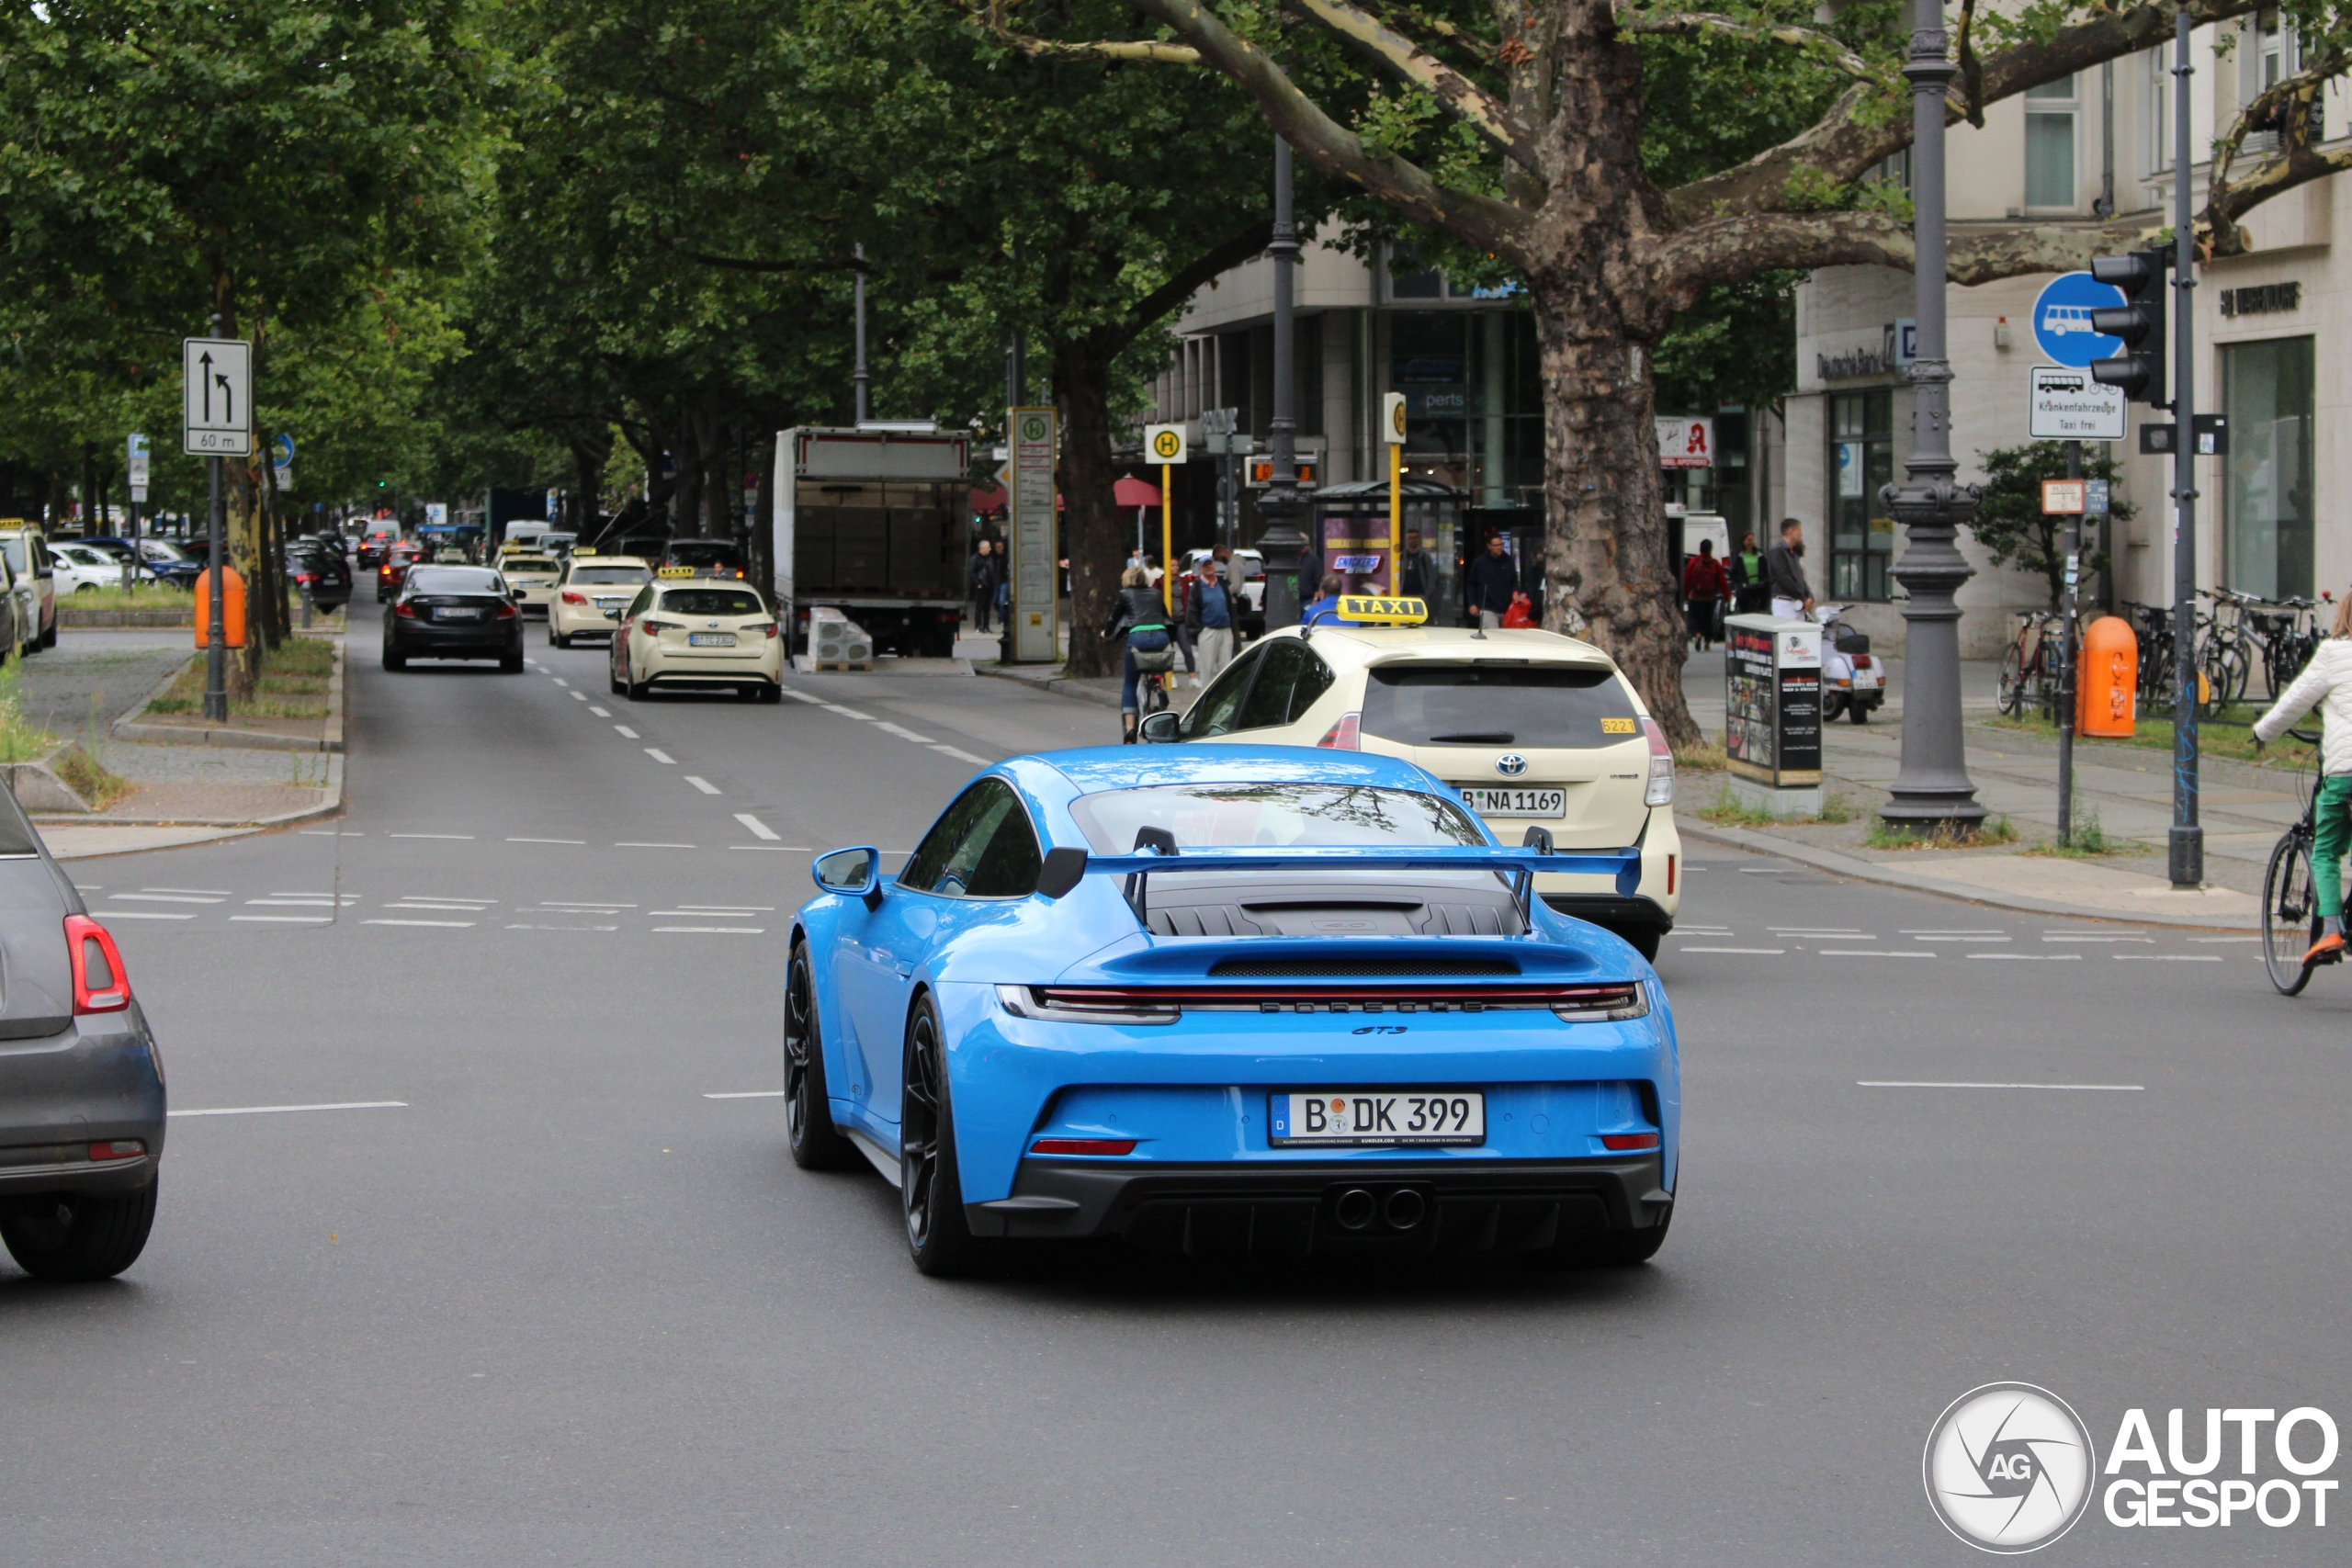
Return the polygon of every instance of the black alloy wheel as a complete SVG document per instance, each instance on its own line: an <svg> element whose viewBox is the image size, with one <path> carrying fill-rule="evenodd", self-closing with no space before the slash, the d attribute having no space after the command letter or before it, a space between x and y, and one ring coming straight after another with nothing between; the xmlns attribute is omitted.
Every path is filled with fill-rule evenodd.
<svg viewBox="0 0 2352 1568"><path fill-rule="evenodd" d="M2262 947L2268 976L2278 993L2291 997L2300 994L2311 977L2311 967L2303 964L2303 954L2318 938L2321 925L2312 877L2312 840L2307 830L2300 825L2284 835L2274 849L2267 869L2262 897Z"/></svg>
<svg viewBox="0 0 2352 1568"><path fill-rule="evenodd" d="M387 642L382 652L382 667L388 671L405 671L407 664L406 655L398 652L390 643Z"/></svg>
<svg viewBox="0 0 2352 1568"><path fill-rule="evenodd" d="M947 1277L972 1271L985 1258L985 1245L971 1235L965 1213L955 1153L953 1122L939 1016L928 994L913 1009L906 1032L901 1115L901 1200L909 1248L916 1268L926 1276Z"/></svg>
<svg viewBox="0 0 2352 1568"><path fill-rule="evenodd" d="M142 1189L117 1195L42 1194L0 1202L0 1239L18 1266L34 1278L55 1283L80 1283L112 1278L130 1267L139 1257L148 1238L155 1211L159 1182L152 1181Z"/></svg>
<svg viewBox="0 0 2352 1568"><path fill-rule="evenodd" d="M794 945L787 976L784 1034L785 1098L789 1153L797 1166L806 1170L836 1170L856 1166L858 1154L831 1121L813 976L806 942Z"/></svg>

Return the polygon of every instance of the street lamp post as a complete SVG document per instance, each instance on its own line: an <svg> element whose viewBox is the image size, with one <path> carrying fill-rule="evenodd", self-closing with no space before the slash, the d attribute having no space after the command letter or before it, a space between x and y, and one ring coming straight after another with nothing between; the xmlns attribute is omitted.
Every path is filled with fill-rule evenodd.
<svg viewBox="0 0 2352 1568"><path fill-rule="evenodd" d="M1299 611L1295 577L1300 549L1308 542L1296 525L1306 504L1296 484L1294 365L1294 275L1298 250L1294 214L1292 149L1279 137L1275 144L1275 212L1268 254L1274 265L1273 411L1270 425L1271 480L1258 509L1270 525L1258 541L1265 569L1264 619L1269 631L1297 625Z"/></svg>
<svg viewBox="0 0 2352 1568"><path fill-rule="evenodd" d="M1950 365L1946 355L1945 123L1948 85L1956 73L1948 56L1939 0L1917 0L1905 73L1914 92L1913 193L1915 203L1917 347L1909 371L1914 387L1913 446L1904 484L1885 486L1880 498L1906 531L1907 548L1893 573L1907 591L1902 764L1881 815L1891 826L1911 830L1971 827L1986 815L1966 771L1960 700L1957 589L1973 574L1954 542L1981 499L1979 487L1958 485L1950 433Z"/></svg>
<svg viewBox="0 0 2352 1568"><path fill-rule="evenodd" d="M2175 680L2174 817L2168 838L2168 876L2175 889L2199 888L2203 883L2204 840L2199 816L2199 686L2195 629L2196 570L2195 405L2193 387L2194 235L2190 160L2191 15L2185 4L2176 12L2175 118L2174 337L2174 483L2176 526L2173 546L2174 582Z"/></svg>

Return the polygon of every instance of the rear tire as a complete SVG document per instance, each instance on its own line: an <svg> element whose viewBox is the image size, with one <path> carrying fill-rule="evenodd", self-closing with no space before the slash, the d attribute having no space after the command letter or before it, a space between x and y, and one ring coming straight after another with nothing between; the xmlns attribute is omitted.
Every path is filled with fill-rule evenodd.
<svg viewBox="0 0 2352 1568"><path fill-rule="evenodd" d="M2285 835L2274 849L2266 872L2262 908L2262 939L2265 962L2270 981L2280 994L2291 997L2300 994L2310 979L2312 970L2302 964L2302 954L2318 937L2320 926L2312 867L2311 840L2300 827Z"/></svg>
<svg viewBox="0 0 2352 1568"><path fill-rule="evenodd" d="M2012 718L2020 716L2023 708L2024 686L2023 658L2018 645L2013 642L2005 650L1999 671L1996 691L1996 705L1999 712Z"/></svg>
<svg viewBox="0 0 2352 1568"><path fill-rule="evenodd" d="M499 661L500 671L505 673L522 673L525 670L525 657L519 649L510 654L503 655Z"/></svg>
<svg viewBox="0 0 2352 1568"><path fill-rule="evenodd" d="M1854 725L1866 725L1869 721L1870 708L1857 700L1849 699L1847 707L1847 716Z"/></svg>
<svg viewBox="0 0 2352 1568"><path fill-rule="evenodd" d="M787 976L784 1038L785 1094L788 1150L797 1167L808 1170L848 1169L862 1162L860 1155L832 1122L812 968L805 942L794 945Z"/></svg>
<svg viewBox="0 0 2352 1568"><path fill-rule="evenodd" d="M382 668L389 671L401 671L407 668L407 659L405 655L398 653L387 646L382 654Z"/></svg>
<svg viewBox="0 0 2352 1568"><path fill-rule="evenodd" d="M625 694L628 699L632 702L640 702L646 700L650 682L631 680L626 683Z"/></svg>
<svg viewBox="0 0 2352 1568"><path fill-rule="evenodd" d="M549 645L556 648L568 649L571 645L571 639L569 635L557 633L550 619L547 636Z"/></svg>
<svg viewBox="0 0 2352 1568"><path fill-rule="evenodd" d="M779 684L767 684L757 689L761 702L771 705L780 704L783 698L783 690Z"/></svg>
<svg viewBox="0 0 2352 1568"><path fill-rule="evenodd" d="M972 1235L965 1214L956 1156L952 1111L939 1014L927 995L915 1007L906 1032L901 1120L901 1201L910 1254L918 1270L930 1277L952 1277L975 1271L989 1258L989 1245Z"/></svg>
<svg viewBox="0 0 2352 1568"><path fill-rule="evenodd" d="M152 1181L143 1188L129 1193L100 1195L40 1195L11 1201L0 1208L0 1239L21 1269L37 1279L56 1283L77 1283L112 1278L130 1267L140 1256L148 1238L155 1211L159 1181Z"/></svg>

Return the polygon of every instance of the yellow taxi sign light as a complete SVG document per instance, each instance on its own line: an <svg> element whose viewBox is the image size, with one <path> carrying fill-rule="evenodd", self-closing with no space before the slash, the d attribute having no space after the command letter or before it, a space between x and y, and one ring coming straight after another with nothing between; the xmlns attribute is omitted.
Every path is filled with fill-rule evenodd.
<svg viewBox="0 0 2352 1568"><path fill-rule="evenodd" d="M665 566L658 569L658 576L666 579L683 579L695 577L696 569L690 566Z"/></svg>
<svg viewBox="0 0 2352 1568"><path fill-rule="evenodd" d="M1429 611L1425 601L1419 598L1361 595L1343 595L1339 598L1337 618L1344 624L1408 626L1423 624L1428 618Z"/></svg>

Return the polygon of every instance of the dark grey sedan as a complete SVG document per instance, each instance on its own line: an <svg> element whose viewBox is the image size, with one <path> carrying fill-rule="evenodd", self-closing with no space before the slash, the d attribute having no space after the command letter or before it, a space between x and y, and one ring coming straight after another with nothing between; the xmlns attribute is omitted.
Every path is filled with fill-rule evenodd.
<svg viewBox="0 0 2352 1568"><path fill-rule="evenodd" d="M85 1281L119 1275L141 1255L153 1222L165 1123L165 1090L160 1056L111 935L89 916L70 879L47 853L9 791L0 786L0 1242L27 1273L52 1281Z"/></svg>

